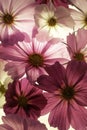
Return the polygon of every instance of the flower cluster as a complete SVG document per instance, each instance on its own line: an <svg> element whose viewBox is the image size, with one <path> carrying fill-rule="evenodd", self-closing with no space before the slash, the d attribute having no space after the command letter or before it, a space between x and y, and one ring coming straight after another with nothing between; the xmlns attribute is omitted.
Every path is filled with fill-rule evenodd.
<svg viewBox="0 0 87 130"><path fill-rule="evenodd" d="M0 125L1 130L19 130L17 129L26 130L47 130L46 125L40 122L39 119L42 116L48 114L48 122L50 126L54 129L63 130L69 130L71 126L75 130L87 130L87 7L87 0L4 0L2 1L0 0L0 108L2 108L5 114L2 118L3 124Z"/></svg>

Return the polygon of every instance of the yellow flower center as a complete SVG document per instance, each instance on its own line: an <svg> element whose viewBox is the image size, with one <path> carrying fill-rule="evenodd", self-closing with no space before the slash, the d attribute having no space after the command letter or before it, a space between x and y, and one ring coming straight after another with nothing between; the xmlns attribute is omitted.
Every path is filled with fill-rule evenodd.
<svg viewBox="0 0 87 130"><path fill-rule="evenodd" d="M43 57L39 54L31 54L29 57L29 64L30 62L32 66L36 67L43 66L43 61L44 63Z"/></svg>
<svg viewBox="0 0 87 130"><path fill-rule="evenodd" d="M14 19L14 18L11 14L7 13L5 15L4 13L3 20L4 23L9 25L13 23Z"/></svg>
<svg viewBox="0 0 87 130"><path fill-rule="evenodd" d="M53 18L53 17L48 20L48 25L51 26L55 26L57 22L55 18Z"/></svg>
<svg viewBox="0 0 87 130"><path fill-rule="evenodd" d="M3 84L0 82L0 93L3 94L6 92L6 89L5 89Z"/></svg>

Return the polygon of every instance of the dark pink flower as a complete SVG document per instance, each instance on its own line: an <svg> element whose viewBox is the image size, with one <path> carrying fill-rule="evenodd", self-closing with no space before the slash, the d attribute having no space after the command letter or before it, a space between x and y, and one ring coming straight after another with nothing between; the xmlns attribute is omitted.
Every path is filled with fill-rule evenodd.
<svg viewBox="0 0 87 130"><path fill-rule="evenodd" d="M77 34L73 33L68 35L67 38L67 48L69 52L71 59L74 59L79 61L83 61L87 62L87 30L83 29L79 29L76 33Z"/></svg>
<svg viewBox="0 0 87 130"><path fill-rule="evenodd" d="M61 6L68 7L69 3L68 0L51 0L52 2L56 7Z"/></svg>
<svg viewBox="0 0 87 130"><path fill-rule="evenodd" d="M33 119L37 119L40 115L41 114L41 110L43 109L47 102L46 101L45 97L43 95L41 90L31 85L27 79L26 78L22 79L19 81L14 81L13 83L9 84L8 89L6 92L5 98L6 96L6 102L4 106L4 112L7 114L17 114L24 117L29 117Z"/></svg>
<svg viewBox="0 0 87 130"><path fill-rule="evenodd" d="M85 130L87 126L87 109L84 108L87 107L87 72L86 74L87 68L87 64L84 62L70 61L68 64L66 69L60 64L57 62L53 65L49 66L45 68L48 74L49 75L43 75L38 78L37 82L38 82L37 86L42 89L48 91L49 93L45 92L45 96L47 99L47 104L43 110L42 109L42 114L46 114L46 113L50 112L49 118L48 120L51 126L60 128L58 129L61 130L68 130L70 126L70 125L76 130Z"/></svg>
<svg viewBox="0 0 87 130"><path fill-rule="evenodd" d="M38 4L46 4L50 1L48 0L36 0L34 1Z"/></svg>
<svg viewBox="0 0 87 130"><path fill-rule="evenodd" d="M18 42L20 43L13 45L15 46L9 46L5 47L1 46L0 51L0 58L5 60L9 60L12 62L9 62L6 66L5 70L9 71L8 72L12 77L13 78L20 78L25 74L27 74L27 76L30 81L34 81L42 74L46 74L46 70L45 72L44 67L46 65L50 65L54 63L56 61L60 61L66 62L66 58L65 60L63 56L62 58L62 54L64 53L65 48L62 44L62 47L60 42L60 44L56 44L54 43L59 43L59 39L51 39L50 41L46 41L42 43L43 42L39 42L35 39L31 40L33 41L25 42Z"/></svg>
<svg viewBox="0 0 87 130"><path fill-rule="evenodd" d="M62 6L68 7L69 2L66 0L36 0L34 1L38 4L48 4L50 1L53 5L54 4L55 7Z"/></svg>
<svg viewBox="0 0 87 130"><path fill-rule="evenodd" d="M0 127L1 130L47 130L47 129L44 124L40 123L41 122L28 118L23 118L25 117L20 118L22 117L17 115L12 114L12 115L3 116L2 119L4 123L5 124L1 124Z"/></svg>

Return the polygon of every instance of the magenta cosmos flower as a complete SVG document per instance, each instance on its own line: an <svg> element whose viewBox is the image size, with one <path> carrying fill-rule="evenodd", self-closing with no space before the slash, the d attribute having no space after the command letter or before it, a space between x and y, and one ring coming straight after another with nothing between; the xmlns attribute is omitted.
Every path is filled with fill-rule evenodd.
<svg viewBox="0 0 87 130"><path fill-rule="evenodd" d="M36 0L34 1L38 4L46 4L50 1L48 0Z"/></svg>
<svg viewBox="0 0 87 130"><path fill-rule="evenodd" d="M67 48L70 55L71 59L74 59L79 61L83 61L87 62L87 30L81 29L80 29L75 33L77 34L73 33L74 34L69 34L67 38Z"/></svg>
<svg viewBox="0 0 87 130"><path fill-rule="evenodd" d="M66 7L67 8L69 4L68 0L51 0L55 7L62 6Z"/></svg>
<svg viewBox="0 0 87 130"><path fill-rule="evenodd" d="M55 5L54 6L58 7L56 6L63 6L68 7L68 3L69 4L67 0L35 0L37 4L49 4L47 3L51 2Z"/></svg>
<svg viewBox="0 0 87 130"><path fill-rule="evenodd" d="M43 95L41 90L31 85L27 79L25 78L19 81L15 81L12 83L8 85L8 90L7 90L5 95L6 99L6 102L4 106L4 112L7 114L17 114L24 117L29 117L33 119L37 119L40 115L41 114L41 110L43 109L47 102L46 101L45 97Z"/></svg>
<svg viewBox="0 0 87 130"><path fill-rule="evenodd" d="M61 61L65 62L66 60L63 58L61 58L61 54L64 52L64 48L66 48L62 45L61 47L61 43L57 44L54 44L59 42L59 39L53 39L47 42L47 41L43 43L39 42L35 39L31 40L33 41L27 42L18 42L20 43L13 45L15 46L11 46L5 47L1 46L0 51L0 58L7 60L8 60L12 61L10 62L6 65L6 70L10 72L8 72L12 77L13 78L20 78L26 73L29 80L31 81L35 81L39 75L46 73L45 69L44 71L44 66L47 65L53 64L56 61Z"/></svg>
<svg viewBox="0 0 87 130"><path fill-rule="evenodd" d="M45 114L49 112L50 112L49 118L48 120L51 126L56 127L58 127L59 130L68 130L70 126L70 125L76 130L85 130L87 126L87 109L84 107L87 107L87 72L86 74L87 68L87 64L84 62L70 61L68 64L66 69L60 64L57 62L53 65L49 66L45 68L48 74L49 75L43 75L39 77L37 81L38 83L38 85L37 86L42 89L48 91L48 94L46 91L45 96L47 99L47 104L42 113Z"/></svg>
<svg viewBox="0 0 87 130"><path fill-rule="evenodd" d="M16 34L17 32L20 37L19 31L20 33L20 31L25 32L29 32L32 27L33 23L34 23L33 20L33 15L32 15L34 11L33 0L32 1L32 2L29 0L2 0L4 1L0 0L0 36L2 41L6 42L6 40L10 40L10 35L12 35L12 36ZM31 28L30 27L31 25Z"/></svg>
<svg viewBox="0 0 87 130"><path fill-rule="evenodd" d="M22 116L14 115L13 114L11 115L3 116L2 119L4 123L5 124L1 124L0 127L1 130L47 130L44 124L40 123L41 122L28 118L21 117L23 118L20 117Z"/></svg>

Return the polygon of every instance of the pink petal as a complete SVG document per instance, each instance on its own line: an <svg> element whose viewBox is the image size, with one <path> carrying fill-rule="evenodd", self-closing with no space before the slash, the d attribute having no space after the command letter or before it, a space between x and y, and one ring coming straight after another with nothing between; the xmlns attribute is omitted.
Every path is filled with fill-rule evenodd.
<svg viewBox="0 0 87 130"><path fill-rule="evenodd" d="M59 130L68 130L70 126L70 122L68 118L68 113L69 115L68 111L69 113L68 108L68 102L64 101L62 101L57 105L56 105L50 113L49 118L48 120L51 126L59 128Z"/></svg>
<svg viewBox="0 0 87 130"><path fill-rule="evenodd" d="M77 83L80 81L78 80L81 80L83 76L84 76L87 69L87 66L85 62L73 61L69 62L69 63L66 70L66 76L68 81L68 85L73 86Z"/></svg>
<svg viewBox="0 0 87 130"><path fill-rule="evenodd" d="M71 34L70 33L67 37L67 45L68 43L67 47L68 45L68 50L71 56L73 56L74 53L80 50L77 50L77 41L75 35L75 33Z"/></svg>
<svg viewBox="0 0 87 130"><path fill-rule="evenodd" d="M44 124L40 123L39 121L28 118L21 118L21 117L17 115L11 114L12 115L8 115L4 117L2 117L3 121L5 124L1 125L0 124L0 128L2 128L2 130L13 130L11 129L18 130L30 130L28 129L33 130L47 130ZM7 129L4 129L5 128Z"/></svg>
<svg viewBox="0 0 87 130"><path fill-rule="evenodd" d="M58 16L58 23L61 24L62 24L68 27L73 28L74 26L74 21L70 15L69 10L62 6L61 6L59 7L58 7L56 11L55 10L56 14L57 18Z"/></svg>
<svg viewBox="0 0 87 130"><path fill-rule="evenodd" d="M64 79L65 81L65 68L58 62L56 62L56 63L50 66L45 67L45 69L49 75L50 76L52 77L54 82L56 83L54 84L58 87L61 86L61 85L63 81Z"/></svg>
<svg viewBox="0 0 87 130"><path fill-rule="evenodd" d="M76 104L76 101L75 103L73 100L72 105L70 105L71 117L71 124L74 129L79 130L85 130L87 126L87 110L82 106L78 106L80 105Z"/></svg>
<svg viewBox="0 0 87 130"><path fill-rule="evenodd" d="M40 76L37 80L37 82L40 84L35 86L37 86L37 87L41 89L52 93L58 89L56 85L55 84L55 80L53 80L53 78L49 76L45 75Z"/></svg>
<svg viewBox="0 0 87 130"><path fill-rule="evenodd" d="M41 114L42 115L44 115L50 112L51 110L52 112L52 108L53 110L55 106L61 102L61 100L58 96L54 96L54 94L50 93L44 92L44 95L47 100L47 102L46 106L42 109Z"/></svg>
<svg viewBox="0 0 87 130"><path fill-rule="evenodd" d="M18 63L20 62L10 62L8 63L7 63L5 67L5 71L8 71L8 75L11 75L12 78L15 79L21 78L25 73L25 70L26 64L21 63L23 62Z"/></svg>
<svg viewBox="0 0 87 130"><path fill-rule="evenodd" d="M75 96L75 100L77 103L78 104L82 106L87 106L87 75L85 75L81 81L75 86L75 92L76 92Z"/></svg>
<svg viewBox="0 0 87 130"><path fill-rule="evenodd" d="M74 34L76 33L70 34L68 35L70 36L67 36L68 49L70 54L71 54L72 57L75 53L81 52L79 51L84 48L86 46L87 40L86 41L87 35L87 30L81 29L80 28L77 32L77 35Z"/></svg>
<svg viewBox="0 0 87 130"><path fill-rule="evenodd" d="M77 33L77 50L83 49L86 45L87 43L87 30L83 29L79 29Z"/></svg>

